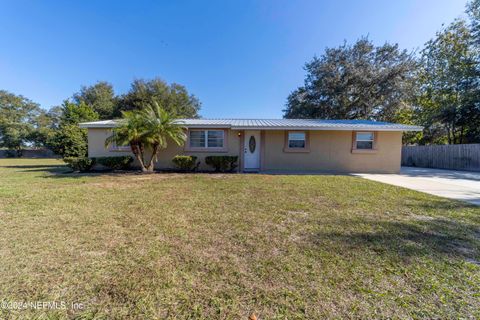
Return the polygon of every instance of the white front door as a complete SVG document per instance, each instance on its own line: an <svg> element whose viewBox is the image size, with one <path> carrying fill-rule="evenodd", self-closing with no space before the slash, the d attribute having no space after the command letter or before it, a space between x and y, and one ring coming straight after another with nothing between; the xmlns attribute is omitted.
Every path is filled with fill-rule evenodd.
<svg viewBox="0 0 480 320"><path fill-rule="evenodd" d="M261 144L260 137L260 131L245 131L244 142L244 169L248 171L249 170L260 170L260 148Z"/></svg>

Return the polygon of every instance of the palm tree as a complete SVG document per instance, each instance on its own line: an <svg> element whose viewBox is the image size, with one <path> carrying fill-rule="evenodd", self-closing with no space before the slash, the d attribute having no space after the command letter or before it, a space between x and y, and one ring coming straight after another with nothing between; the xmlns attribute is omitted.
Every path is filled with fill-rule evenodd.
<svg viewBox="0 0 480 320"><path fill-rule="evenodd" d="M159 106L158 102L154 102L152 107L152 105L141 111L141 115L144 120L145 129L144 139L146 143L152 150L152 156L147 166L147 171L153 171L155 162L157 161L157 154L159 150L166 148L169 140L172 141L178 145L183 145L186 139L185 128L169 113Z"/></svg>
<svg viewBox="0 0 480 320"><path fill-rule="evenodd" d="M168 141L172 141L178 145L182 145L186 139L185 128L170 114L159 106L155 101L153 104L149 104L143 109L139 111L132 111L122 112L122 118L120 121L119 126L113 129L113 134L106 139L105 145L108 146L114 143L118 145L122 145L129 144L133 153L140 164L142 172L153 172L159 150L167 147ZM145 156L145 150L151 150L151 155L148 161Z"/></svg>

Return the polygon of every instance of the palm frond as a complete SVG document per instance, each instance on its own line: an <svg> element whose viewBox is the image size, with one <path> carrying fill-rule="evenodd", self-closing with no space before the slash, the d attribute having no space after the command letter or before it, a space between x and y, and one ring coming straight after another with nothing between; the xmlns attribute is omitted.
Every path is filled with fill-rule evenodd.
<svg viewBox="0 0 480 320"><path fill-rule="evenodd" d="M146 148L155 150L167 148L169 141L171 141L178 145L182 145L186 140L185 127L178 123L176 118L161 107L158 102L154 101L145 105L143 109L134 111L128 111L122 112L122 118L119 122L117 127L112 130L112 135L107 138L105 142L106 147L113 144L121 145L122 144L130 144L133 151L133 146L140 146L142 150ZM153 153L151 159L156 159L156 152ZM143 159L143 150L140 158Z"/></svg>

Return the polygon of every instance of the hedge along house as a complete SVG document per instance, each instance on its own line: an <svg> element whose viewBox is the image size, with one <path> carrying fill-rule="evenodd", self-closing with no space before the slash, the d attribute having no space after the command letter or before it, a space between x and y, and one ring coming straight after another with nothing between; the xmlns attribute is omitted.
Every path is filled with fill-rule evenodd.
<svg viewBox="0 0 480 320"><path fill-rule="evenodd" d="M391 123L360 120L280 119L276 120L254 119L178 119L186 128L188 138L183 147L170 142L166 149L160 150L156 168L163 169L173 168L172 158L176 155L193 155L198 157L201 169L209 169L205 164L205 157L212 155L239 156L239 172L359 172L392 173L400 172L402 137L403 131L422 131L421 127ZM111 135L116 124L115 120L81 123L80 127L88 129L88 157L132 155L129 146L117 146L105 147L105 139Z"/></svg>

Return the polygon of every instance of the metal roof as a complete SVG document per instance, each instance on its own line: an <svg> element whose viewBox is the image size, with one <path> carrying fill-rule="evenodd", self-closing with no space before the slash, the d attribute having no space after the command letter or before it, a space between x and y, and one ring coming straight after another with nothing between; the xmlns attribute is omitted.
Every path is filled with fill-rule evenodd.
<svg viewBox="0 0 480 320"><path fill-rule="evenodd" d="M79 124L79 127L82 128L111 128L115 127L118 121L119 120L102 120L104 121L85 122Z"/></svg>
<svg viewBox="0 0 480 320"><path fill-rule="evenodd" d="M256 129L267 130L362 130L385 131L420 131L424 128L420 126L416 126L393 123L372 121L368 120L332 120L310 119L179 119L178 122L184 125L188 128L228 128L236 130ZM117 124L119 120L104 120L106 121L86 122L79 125L83 128L114 128Z"/></svg>

